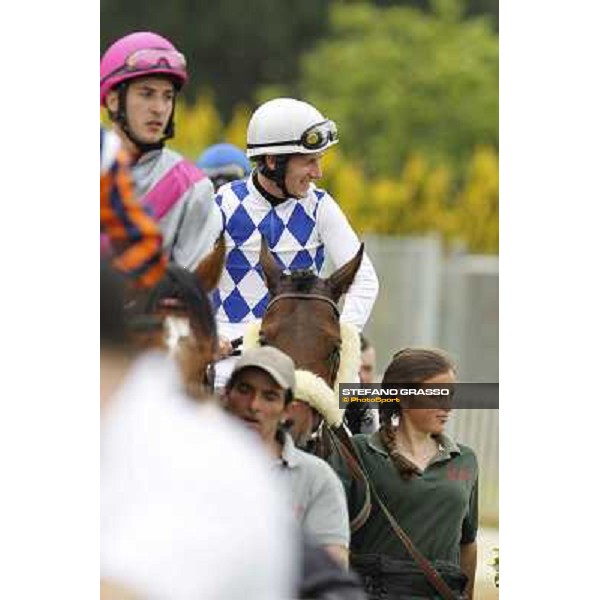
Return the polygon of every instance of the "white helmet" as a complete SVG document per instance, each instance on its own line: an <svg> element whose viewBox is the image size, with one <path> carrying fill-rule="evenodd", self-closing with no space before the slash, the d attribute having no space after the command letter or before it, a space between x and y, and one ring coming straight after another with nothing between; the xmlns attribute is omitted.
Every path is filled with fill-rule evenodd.
<svg viewBox="0 0 600 600"><path fill-rule="evenodd" d="M247 131L247 156L250 158L268 154L272 155L291 154L308 154L320 152L338 142L337 128L334 122L327 119L314 107L308 103L290 98L278 98L269 101L258 107L252 116Z"/></svg>

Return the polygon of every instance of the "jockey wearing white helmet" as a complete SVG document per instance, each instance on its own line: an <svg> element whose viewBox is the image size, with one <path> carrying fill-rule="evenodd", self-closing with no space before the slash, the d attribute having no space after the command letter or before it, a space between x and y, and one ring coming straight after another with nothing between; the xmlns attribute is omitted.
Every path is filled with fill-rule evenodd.
<svg viewBox="0 0 600 600"><path fill-rule="evenodd" d="M262 105L254 114L249 124L247 136L247 156L258 161L260 173L277 184L286 197L298 197L287 190L285 176L290 155L299 154L318 154L338 142L337 128L334 122L328 120L314 107L308 103L286 98L272 100ZM266 156L275 156L275 164L274 168L267 165Z"/></svg>
<svg viewBox="0 0 600 600"><path fill-rule="evenodd" d="M338 142L337 127L313 106L305 102L289 98L279 98L264 103L252 114L247 133L247 154L257 165L248 180L232 182L220 188L216 200L223 214L227 252L225 269L215 295L215 304L223 356L230 351L229 341L244 335L249 324L262 318L270 295L263 280L259 260L261 237L265 238L276 260L284 270L312 269L317 275L321 273L326 254L335 268L339 268L355 255L360 245L358 238L335 200L324 190L317 188L313 182L323 177L320 162L325 150ZM341 319L362 329L368 319L378 292L378 278L366 253L352 285L348 291ZM233 365L230 357L217 363L217 387L223 386Z"/></svg>
<svg viewBox="0 0 600 600"><path fill-rule="evenodd" d="M134 160L132 171L138 197L158 222L163 236L163 248L167 251L170 260L185 268L194 268L203 256L210 251L221 227L221 217L214 201L213 185L200 169L177 153L164 147L164 142L175 134L173 118L176 96L188 77L185 58L169 40L153 32L134 32L116 41L104 52L100 67L100 102L107 110L115 131Z"/></svg>

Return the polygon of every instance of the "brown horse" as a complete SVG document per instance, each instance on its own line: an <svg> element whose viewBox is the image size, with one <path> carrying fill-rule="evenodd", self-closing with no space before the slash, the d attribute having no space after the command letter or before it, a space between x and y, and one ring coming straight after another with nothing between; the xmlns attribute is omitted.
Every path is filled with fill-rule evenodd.
<svg viewBox="0 0 600 600"><path fill-rule="evenodd" d="M274 260L264 239L261 246L260 263L271 298L261 322L248 330L244 339L244 349L256 344L275 346L290 356L294 361L296 368L296 399L302 402L293 402L288 411L291 424L291 432L297 445L305 449L322 439L323 428L318 428L322 420L330 427L338 428L342 425L343 411L339 406L336 382L341 381L355 381L358 373L360 357L359 331L352 325L340 323L340 315L337 303L350 286L360 266L364 250L362 245L352 259L324 280L309 270L297 270L285 275ZM315 438L315 431L321 431Z"/></svg>
<svg viewBox="0 0 600 600"><path fill-rule="evenodd" d="M276 346L293 358L297 369L310 371L329 386L329 401L338 402L337 394L330 389L338 377L338 371L345 341L339 319L338 299L349 289L361 263L364 248L362 244L354 257L325 280L308 271L296 271L287 276L280 271L263 238L261 249L260 262L271 298L264 315L258 336L260 343ZM350 522L350 530L355 533L366 523L372 509L372 494L377 504L382 507L381 501L370 481L352 442L340 419L337 423L328 422L321 428L313 452L326 459L334 452L345 462L352 477L364 491L364 501ZM382 508L394 532L407 546L409 553L424 571L434 587L445 598L455 598L449 589L445 591L434 582L435 575L426 560L418 552L408 537L397 525L387 510ZM358 360L354 374L358 374ZM360 354L359 343L355 351ZM346 369L342 366L340 376Z"/></svg>
<svg viewBox="0 0 600 600"><path fill-rule="evenodd" d="M288 275L283 273L275 261L264 239L261 247L260 262L266 284L271 296L270 302L263 317L259 335L260 343L272 345L280 349L293 358L297 369L309 371L322 378L329 387L333 388L338 372L342 339L339 317L338 301L351 285L362 261L364 247L362 243L355 256L326 279L322 279L309 270L297 270Z"/></svg>
<svg viewBox="0 0 600 600"><path fill-rule="evenodd" d="M138 297L133 299L137 303L136 314L132 319L135 337L140 344L151 347L168 347L174 354L181 369L188 393L196 398L201 398L211 392L214 379L214 362L217 350L217 333L212 306L208 295L217 285L223 268L225 256L225 244L222 235L212 251L200 263L192 273L174 264L169 264L165 277L149 292L137 291Z"/></svg>
<svg viewBox="0 0 600 600"><path fill-rule="evenodd" d="M263 238L260 257L260 263L271 297L256 336L252 332L244 341L244 345L258 343L262 345L273 345L291 356L296 364L297 387L307 386L311 393L322 394L326 397L321 406L321 415L326 418L312 449L304 447L325 459L334 451L342 455L348 466L353 477L358 480L366 491L364 505L350 523L352 531L359 528L369 515L371 503L369 486L347 432L342 423L337 393L334 389L336 381L353 381L352 377L357 377L360 361L360 343L357 329L340 323L340 314L337 304L340 298L349 288L361 264L364 248L362 243L355 256L326 279L320 278L308 270L293 271L288 275L281 271ZM301 399L306 390L297 390L297 397ZM319 398L309 403L314 406L320 403Z"/></svg>

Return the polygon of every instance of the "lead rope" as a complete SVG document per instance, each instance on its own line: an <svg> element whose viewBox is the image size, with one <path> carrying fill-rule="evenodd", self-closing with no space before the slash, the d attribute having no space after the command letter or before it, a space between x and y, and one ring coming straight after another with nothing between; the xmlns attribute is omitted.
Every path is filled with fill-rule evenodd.
<svg viewBox="0 0 600 600"><path fill-rule="evenodd" d="M400 526L381 499L372 483L366 474L359 457L346 431L341 427L333 432L333 441L353 473L360 472L360 479L366 483L367 488L378 503L396 535L400 538L407 550L424 574L429 582L444 600L463 600L455 594L433 566L416 547L410 538ZM359 516L362 516L365 504L353 522L357 521Z"/></svg>

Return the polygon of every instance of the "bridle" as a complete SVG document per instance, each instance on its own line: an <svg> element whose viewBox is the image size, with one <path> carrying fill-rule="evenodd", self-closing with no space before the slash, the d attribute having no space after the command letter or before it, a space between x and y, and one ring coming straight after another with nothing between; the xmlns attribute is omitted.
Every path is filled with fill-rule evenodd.
<svg viewBox="0 0 600 600"><path fill-rule="evenodd" d="M337 318L339 319L340 315L338 306L332 299L324 295L308 293L300 293L296 292L294 293L285 293L278 295L271 299L266 308L263 317L264 318L271 307L280 300L285 299L304 299L324 301L332 307Z"/></svg>
<svg viewBox="0 0 600 600"><path fill-rule="evenodd" d="M161 325L165 318L176 316L182 317L188 320L189 328L192 329L191 320L190 316L188 312L178 299L173 299L167 298L159 304L159 308L163 309L168 308L169 312L160 317ZM215 389L215 368L214 361L209 361L203 370L198 373L201 377L201 384L204 389L204 393L213 394Z"/></svg>
<svg viewBox="0 0 600 600"><path fill-rule="evenodd" d="M180 276L176 273L169 273L169 279L165 283L166 288L161 288L160 284L153 288L142 293L132 290L132 295L127 305L127 309L130 315L131 329L135 332L150 334L157 333L162 333L163 341L167 341L166 336L169 326L165 327L169 318L183 318L187 321L186 330L194 329L194 323L197 322L201 328L210 330L210 326L202 323L202 317L194 319L192 307L199 292L195 290L188 290L189 286L182 286ZM204 393L212 394L214 392L215 376L214 360L210 360L203 369L198 368L196 375L197 380L194 384L200 384ZM190 336L189 331L184 331L183 336L181 330L176 337ZM210 331L203 332L202 337L213 337ZM198 342L200 338L196 335L191 336Z"/></svg>
<svg viewBox="0 0 600 600"><path fill-rule="evenodd" d="M330 298L324 295L311 293L290 292L278 295L271 299L267 306L263 315L263 324L270 308L279 301L285 299L310 300L316 300L326 302L333 310L337 320L339 321L340 315L339 309L336 303ZM328 356L327 361L329 368L329 378L331 382L330 386L333 385L340 365L340 347L336 344ZM259 333L259 341L260 345L269 345L261 329Z"/></svg>

